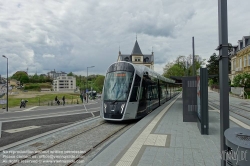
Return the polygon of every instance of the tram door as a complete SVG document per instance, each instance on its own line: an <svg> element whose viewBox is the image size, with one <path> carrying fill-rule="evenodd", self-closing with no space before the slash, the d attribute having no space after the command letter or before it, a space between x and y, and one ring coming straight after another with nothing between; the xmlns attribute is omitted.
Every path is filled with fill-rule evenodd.
<svg viewBox="0 0 250 166"><path fill-rule="evenodd" d="M152 106L153 100L152 102L153 96L152 89L152 85L148 84L147 87L147 111L149 114L152 110Z"/></svg>
<svg viewBox="0 0 250 166"><path fill-rule="evenodd" d="M139 99L139 103L137 116L143 116L147 113L148 99L148 87L147 82L145 78L143 78L142 81L140 88Z"/></svg>
<svg viewBox="0 0 250 166"><path fill-rule="evenodd" d="M136 74L134 82L131 93L129 101L129 106L128 104L127 110L131 110L130 114L132 115L130 115L132 118L136 117L138 107L139 103L139 98L140 88L141 78Z"/></svg>

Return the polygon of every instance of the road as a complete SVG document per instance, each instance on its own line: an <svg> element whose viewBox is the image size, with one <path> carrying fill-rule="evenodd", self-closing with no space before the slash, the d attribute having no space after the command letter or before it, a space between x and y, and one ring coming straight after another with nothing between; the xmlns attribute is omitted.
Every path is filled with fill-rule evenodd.
<svg viewBox="0 0 250 166"><path fill-rule="evenodd" d="M26 109L20 109L13 112L8 112L0 113L0 121L2 121L2 138L0 138L0 147L2 147L18 141L50 131L61 127L81 121L85 119L90 118L95 116L99 116L100 100L95 100L95 102L85 104L62 106L53 106L37 107L33 107Z"/></svg>

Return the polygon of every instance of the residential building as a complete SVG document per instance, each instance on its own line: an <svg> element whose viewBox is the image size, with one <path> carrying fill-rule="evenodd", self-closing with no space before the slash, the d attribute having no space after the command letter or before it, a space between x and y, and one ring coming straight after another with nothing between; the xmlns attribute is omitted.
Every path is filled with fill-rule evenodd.
<svg viewBox="0 0 250 166"><path fill-rule="evenodd" d="M73 92L76 88L76 78L73 76L68 76L65 74L61 76L60 76L53 80L53 90L56 91L71 91Z"/></svg>
<svg viewBox="0 0 250 166"><path fill-rule="evenodd" d="M137 39L134 46L134 47L131 54L121 54L121 52L119 49L119 53L117 61L119 62L120 61L126 61L130 62L134 64L140 65L144 65L148 67L153 70L154 70L154 55L153 51L151 54L142 54L141 50L137 41Z"/></svg>
<svg viewBox="0 0 250 166"><path fill-rule="evenodd" d="M49 76L51 79L55 79L60 76L62 76L66 74L67 76L67 73L63 72L56 72L54 68L54 71L51 71L46 74L48 74L48 78Z"/></svg>
<svg viewBox="0 0 250 166"><path fill-rule="evenodd" d="M231 80L232 81L234 77L238 74L245 72L250 73L250 36L244 36L243 35L242 40L238 40L238 45L236 45L232 46L232 50L229 54L229 55L231 59L231 72L229 75L229 77Z"/></svg>

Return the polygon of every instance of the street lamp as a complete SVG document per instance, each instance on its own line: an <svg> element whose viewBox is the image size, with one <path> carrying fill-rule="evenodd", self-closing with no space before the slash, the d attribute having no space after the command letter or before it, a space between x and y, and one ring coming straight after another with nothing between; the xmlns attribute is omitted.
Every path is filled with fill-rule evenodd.
<svg viewBox="0 0 250 166"><path fill-rule="evenodd" d="M8 112L8 88L9 90L8 83L8 58L4 55L1 56L7 59L7 106L5 107L7 107L6 111Z"/></svg>
<svg viewBox="0 0 250 166"><path fill-rule="evenodd" d="M86 77L87 81L87 90L88 88L88 68L92 68L96 66L89 66L91 67L87 67L87 79ZM88 102L88 93L87 95L87 104Z"/></svg>

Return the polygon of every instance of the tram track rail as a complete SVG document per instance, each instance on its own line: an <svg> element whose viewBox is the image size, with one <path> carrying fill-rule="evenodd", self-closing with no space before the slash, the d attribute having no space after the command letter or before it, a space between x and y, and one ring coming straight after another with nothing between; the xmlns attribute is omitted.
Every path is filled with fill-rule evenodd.
<svg viewBox="0 0 250 166"><path fill-rule="evenodd" d="M229 104L230 108L229 106L229 111L234 113L235 114L236 114L246 119L250 120L250 117L248 117L240 113L238 112L240 111L237 112L233 110L232 111L232 107L237 109L238 110L244 111L248 113L250 113L250 111L239 107L235 106ZM215 106L219 107L221 106L217 104L210 101L208 102L212 105L216 105Z"/></svg>
<svg viewBox="0 0 250 166"><path fill-rule="evenodd" d="M123 133L129 129L131 124L125 124L121 126L120 126L113 131L112 131L106 136L97 142L81 154L80 153L73 158L71 160L69 163L63 163L68 166L72 166L76 164L80 161L82 160L96 150L96 152L98 152L98 148L106 142L109 141L112 137L116 138L115 137L117 134L118 136ZM31 154L27 155L23 158L20 158L16 161L12 163L7 164L6 166L9 166L21 164L25 163L25 160L28 160L33 158L33 156L36 156L43 155L43 152L52 150L58 146L61 146L61 144L66 143L67 145L67 142L78 136L80 136L95 129L102 128L102 126L105 126L105 124L109 124L105 121L98 124L96 125L84 130L64 139L57 142L52 145L47 146L47 147L37 151ZM127 127L130 126L129 128Z"/></svg>
<svg viewBox="0 0 250 166"><path fill-rule="evenodd" d="M86 151L86 152L81 154L79 157L75 158L73 162L66 164L66 166L72 166L76 164L81 160L88 154L90 153L98 147L109 139L116 134L117 134L127 127L128 126L129 126L128 124L119 129L113 132L108 136L101 141L96 144L91 148Z"/></svg>
<svg viewBox="0 0 250 166"><path fill-rule="evenodd" d="M56 146L66 142L67 141L72 139L91 130L92 130L102 125L106 124L106 122L103 122L97 125L92 127L80 132L75 134L72 136L66 138L58 142L54 143L54 144L47 147L43 149L33 153L24 158L19 159L17 160L19 161L15 162L5 165L7 166L11 166L16 165L20 163L25 160L32 158L32 156L38 155L42 153L44 151L46 151Z"/></svg>

